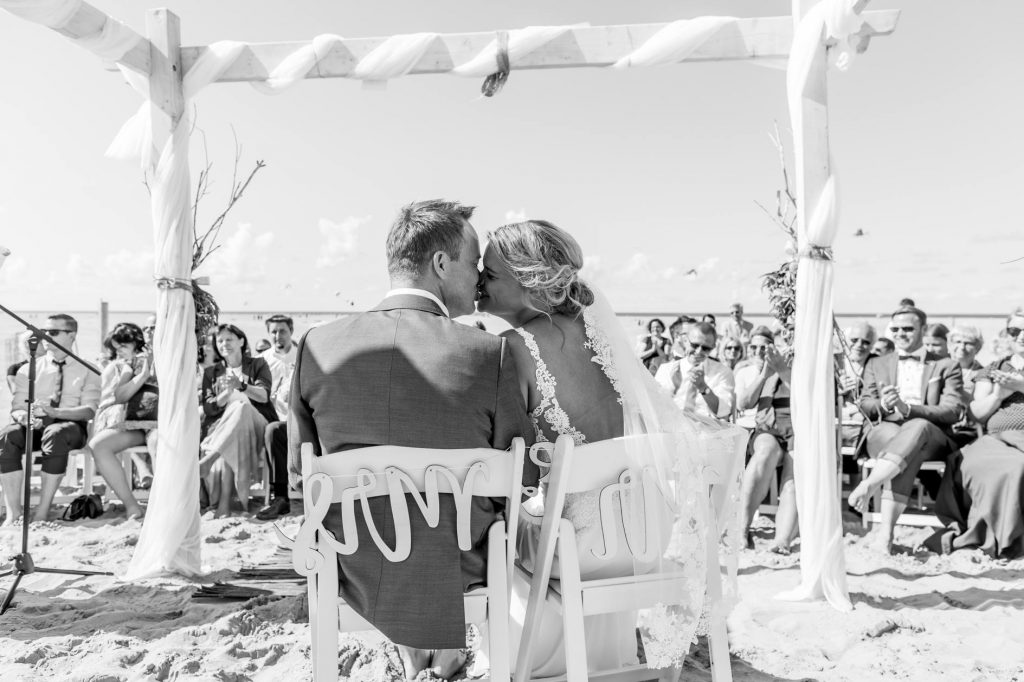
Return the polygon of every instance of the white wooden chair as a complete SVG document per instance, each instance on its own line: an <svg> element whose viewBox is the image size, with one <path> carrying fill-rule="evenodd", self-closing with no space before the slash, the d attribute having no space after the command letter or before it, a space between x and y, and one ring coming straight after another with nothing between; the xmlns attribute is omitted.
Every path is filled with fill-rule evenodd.
<svg viewBox="0 0 1024 682"><path fill-rule="evenodd" d="M583 619L587 616L650 607L665 602L665 595L683 591L685 579L680 572L659 572L647 574L638 579L632 576L594 580L581 580L575 532L571 521L560 518L567 493L601 490L603 495L616 493L644 479L645 472L632 471L627 453L627 437L575 447L571 437L561 435L553 446L549 472L544 476L548 481L535 570L532 575L517 565L530 581L530 594L520 647L515 667L514 682L525 682L531 679L532 650L545 601L562 614L567 675L543 679L582 682L589 680L675 680L680 672L676 669L654 670L642 665L604 671L588 671ZM711 649L712 679L716 682L731 682L725 613L719 609L709 612L709 641ZM707 598L718 604L722 593L718 548L719 536L714 514L710 514L707 536ZM657 520L647 516L643 521L643 539L629 544L629 549L656 547L663 541ZM560 580L550 580L555 551L559 556ZM713 470L706 467L705 486L719 483ZM539 443L529 453L540 466L546 464L535 457L536 448L550 449L550 443ZM600 520L601 525L617 523L602 514ZM636 438L672 438L667 435L655 434ZM572 466L575 459L586 465ZM610 527L605 534L614 533Z"/></svg>
<svg viewBox="0 0 1024 682"><path fill-rule="evenodd" d="M464 550L470 549L470 502L472 497L506 498L506 519L497 519L488 530L487 586L464 594L465 623L487 623L490 654L490 680L504 682L510 679L509 616L510 579L514 559L525 446L523 438L515 438L509 452L486 449L427 449L390 446L375 446L315 457L311 444L303 443L301 450L305 517L294 540L275 527L282 544L292 549L294 570L308 578L309 619L312 639L313 679L319 682L338 679L338 633L375 629L339 598L337 554L350 555L359 551L355 537L340 543L321 523L331 504L342 503L342 516L354 522L354 507L363 499L388 495L392 488L402 492L418 491L428 508L436 508L436 493L452 493L456 499L459 546ZM396 548L388 547L371 528L375 543L389 560L401 561L408 557L411 533L407 515L405 523L395 518Z"/></svg>

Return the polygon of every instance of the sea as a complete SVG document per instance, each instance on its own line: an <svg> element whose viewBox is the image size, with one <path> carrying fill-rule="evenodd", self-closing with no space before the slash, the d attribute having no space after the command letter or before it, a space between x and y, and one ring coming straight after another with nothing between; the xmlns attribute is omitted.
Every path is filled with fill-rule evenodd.
<svg viewBox="0 0 1024 682"><path fill-rule="evenodd" d="M119 322L132 322L142 326L152 310L112 310L102 304L93 310L65 311L78 321L79 329L73 350L82 358L97 363L101 357L102 337ZM295 325L295 338L314 326L357 313L350 311L316 311L298 312L276 311L220 311L220 322L233 324L245 332L252 348L259 339L268 338L264 321L272 315L284 312L293 318ZM951 328L956 325L969 325L979 328L985 339L985 345L978 358L984 365L997 358L996 340L1005 323L1007 317L967 313L929 315L929 323L943 323ZM0 367L5 368L22 358L16 339L25 326L0 311ZM668 325L680 312L626 312L618 316L628 335L640 337L650 319L659 318ZM888 313L837 313L836 318L841 327L866 320L883 334L888 322ZM476 314L458 319L469 324L480 322L489 332L500 333L508 329L506 322L487 314ZM29 310L23 311L14 310L24 321L41 328L45 328L48 316L58 311ZM0 388L0 425L7 422L11 396L5 381ZM770 324L771 317L763 312L744 316L754 324ZM719 320L724 320L728 314L713 312ZM705 313L688 313L696 318Z"/></svg>

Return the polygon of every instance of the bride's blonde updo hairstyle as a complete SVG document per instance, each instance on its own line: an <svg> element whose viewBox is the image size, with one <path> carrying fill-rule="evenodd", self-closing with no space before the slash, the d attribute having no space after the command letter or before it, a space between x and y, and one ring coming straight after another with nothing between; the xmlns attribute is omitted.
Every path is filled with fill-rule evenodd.
<svg viewBox="0 0 1024 682"><path fill-rule="evenodd" d="M576 316L595 301L593 291L577 276L583 265L582 250L574 238L564 230L547 221L537 220L503 225L488 235L489 244L498 258L537 304L546 312Z"/></svg>

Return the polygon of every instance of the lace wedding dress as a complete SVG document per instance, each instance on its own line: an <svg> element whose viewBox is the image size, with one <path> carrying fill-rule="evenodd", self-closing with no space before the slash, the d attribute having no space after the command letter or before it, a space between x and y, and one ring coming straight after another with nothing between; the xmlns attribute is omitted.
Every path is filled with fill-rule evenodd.
<svg viewBox="0 0 1024 682"><path fill-rule="evenodd" d="M537 440L542 443L568 434L577 446L589 443L588 434L602 434L597 439L651 432L673 433L676 446L667 452L631 452L632 465L656 467L662 496L660 527L666 530L661 556L641 565L628 551L628 543L620 543L618 554L598 560L604 549L598 511L599 490L567 495L563 512L576 531L581 576L584 580L639 575L656 570L676 570L687 576L685 594L666 595L666 604L654 609L586 617L585 634L589 670L616 668L637 663L636 631L639 624L647 663L654 668L682 664L704 611L705 559L708 500L701 473L709 457L735 458L736 451L746 445L736 429L680 412L635 356L620 323L600 295L597 302L583 311L585 342L574 347L569 343L541 348L534 334L523 328L515 329L533 358L537 403L531 413ZM531 668L534 677L565 674L561 615L547 609L542 615ZM559 361L573 353L582 354L603 372L604 390L588 390L583 397L559 390L559 381L544 359ZM520 524L517 549L520 563L532 571L540 533L543 494L526 504L528 513ZM517 647L530 587L519 575L513 582L513 639ZM619 535L624 535L629 516L629 506L612 514ZM565 372L560 378L579 389L578 375L584 373L578 364L576 373ZM608 426L622 413L622 434ZM551 577L559 576L557 555ZM730 495L738 501L738 489Z"/></svg>

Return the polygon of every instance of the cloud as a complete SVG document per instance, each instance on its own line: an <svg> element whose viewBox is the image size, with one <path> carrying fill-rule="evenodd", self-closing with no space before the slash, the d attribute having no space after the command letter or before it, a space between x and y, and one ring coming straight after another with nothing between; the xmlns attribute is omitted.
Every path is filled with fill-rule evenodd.
<svg viewBox="0 0 1024 682"><path fill-rule="evenodd" d="M338 265L356 252L358 244L358 234L359 228L369 222L371 216L362 217L350 216L337 223L325 218L319 219L318 228L325 241L316 260L316 268L329 268Z"/></svg>
<svg viewBox="0 0 1024 682"><path fill-rule="evenodd" d="M680 272L678 268L672 266L660 269L656 268L647 254L638 252L633 254L627 261L624 266L615 272L615 279L629 281L633 283L651 283L671 280Z"/></svg>
<svg viewBox="0 0 1024 682"><path fill-rule="evenodd" d="M252 225L248 223L241 223L222 242L220 248L213 252L200 269L203 275L210 275L212 286L232 285L245 287L251 289L265 281L271 257L274 237L273 233L267 232L256 236Z"/></svg>
<svg viewBox="0 0 1024 682"><path fill-rule="evenodd" d="M584 256L584 264L579 273L580 277L589 282L598 282L606 273L606 268L602 260L601 256Z"/></svg>
<svg viewBox="0 0 1024 682"><path fill-rule="evenodd" d="M506 224L511 223L523 222L527 220L526 211L522 209L511 209L506 211L504 217Z"/></svg>
<svg viewBox="0 0 1024 682"><path fill-rule="evenodd" d="M149 285L153 283L155 257L152 249L134 252L122 248L116 252L108 254L103 258L101 266L101 275L105 281L120 285L132 286L139 285ZM74 253L70 260L68 269L73 278L80 265L79 261L81 257ZM95 270L83 271L81 275L83 279L95 275ZM87 268L88 264L81 264L83 268Z"/></svg>

